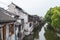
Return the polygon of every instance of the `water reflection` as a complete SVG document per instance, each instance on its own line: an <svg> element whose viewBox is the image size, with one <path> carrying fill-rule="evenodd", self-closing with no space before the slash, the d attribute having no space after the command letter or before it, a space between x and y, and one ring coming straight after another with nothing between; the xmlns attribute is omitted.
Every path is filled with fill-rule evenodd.
<svg viewBox="0 0 60 40"><path fill-rule="evenodd" d="M41 31L39 33L39 40L45 40L44 32L45 33L44 27L42 27Z"/></svg>
<svg viewBox="0 0 60 40"><path fill-rule="evenodd" d="M33 34L25 37L24 38L23 40L39 40L39 33L41 29L41 27L37 27L39 28L35 28L33 31Z"/></svg>
<svg viewBox="0 0 60 40"><path fill-rule="evenodd" d="M34 30L32 35L27 36L22 40L60 40L60 37L56 35L58 34L53 30L49 28L49 25L48 27L46 23L42 28L37 28Z"/></svg>
<svg viewBox="0 0 60 40"><path fill-rule="evenodd" d="M45 32L44 27L45 29L48 24L46 23L42 28L40 32L39 33L39 40L46 40L45 35L44 37Z"/></svg>
<svg viewBox="0 0 60 40"><path fill-rule="evenodd" d="M46 31L45 29L45 36L46 40L60 40L60 37L58 37L56 32L53 30L49 28L48 27Z"/></svg>

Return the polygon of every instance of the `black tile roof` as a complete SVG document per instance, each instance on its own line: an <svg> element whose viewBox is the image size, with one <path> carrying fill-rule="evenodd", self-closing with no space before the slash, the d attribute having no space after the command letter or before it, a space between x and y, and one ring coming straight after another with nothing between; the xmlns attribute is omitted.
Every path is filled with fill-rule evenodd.
<svg viewBox="0 0 60 40"><path fill-rule="evenodd" d="M15 19L5 14L6 12L4 11L7 11L2 8L0 8L0 24L6 23L15 22Z"/></svg>
<svg viewBox="0 0 60 40"><path fill-rule="evenodd" d="M18 9L25 14L29 15L31 14L29 14L23 10L23 9L12 2L11 4L15 5L17 9Z"/></svg>

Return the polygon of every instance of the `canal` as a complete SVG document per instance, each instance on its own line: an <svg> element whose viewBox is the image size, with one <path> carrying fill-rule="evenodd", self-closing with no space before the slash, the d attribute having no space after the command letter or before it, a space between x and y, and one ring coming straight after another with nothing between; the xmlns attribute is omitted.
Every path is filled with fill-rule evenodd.
<svg viewBox="0 0 60 40"><path fill-rule="evenodd" d="M29 35L23 38L23 40L60 40L60 34L56 34L58 33L53 30L49 29L47 25L48 25L47 22L44 26L40 27L39 27L34 30L32 35Z"/></svg>

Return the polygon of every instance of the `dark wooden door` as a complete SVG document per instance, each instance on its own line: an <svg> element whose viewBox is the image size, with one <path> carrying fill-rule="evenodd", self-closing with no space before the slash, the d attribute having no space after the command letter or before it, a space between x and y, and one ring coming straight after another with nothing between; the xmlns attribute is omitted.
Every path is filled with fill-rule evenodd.
<svg viewBox="0 0 60 40"><path fill-rule="evenodd" d="M4 25L3 28L3 40L6 40L6 25Z"/></svg>
<svg viewBox="0 0 60 40"><path fill-rule="evenodd" d="M21 19L22 26L22 30L24 26L24 19Z"/></svg>

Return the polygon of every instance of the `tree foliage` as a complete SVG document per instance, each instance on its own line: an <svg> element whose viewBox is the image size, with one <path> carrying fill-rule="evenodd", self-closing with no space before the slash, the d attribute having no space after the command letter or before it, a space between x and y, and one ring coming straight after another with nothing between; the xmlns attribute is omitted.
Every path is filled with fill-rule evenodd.
<svg viewBox="0 0 60 40"><path fill-rule="evenodd" d="M46 22L51 25L54 29L56 29L60 28L60 7L53 7L55 8L50 8L50 10L48 10L45 16L45 22Z"/></svg>

